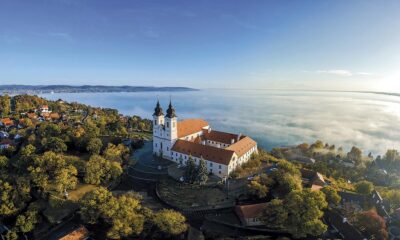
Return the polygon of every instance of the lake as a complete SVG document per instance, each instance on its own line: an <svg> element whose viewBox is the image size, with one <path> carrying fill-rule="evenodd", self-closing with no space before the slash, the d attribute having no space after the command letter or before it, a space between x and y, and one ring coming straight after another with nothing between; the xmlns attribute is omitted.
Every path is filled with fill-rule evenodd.
<svg viewBox="0 0 400 240"><path fill-rule="evenodd" d="M114 108L127 115L138 115L142 117L151 118L158 96L165 112L171 97L179 119L190 118L202 118L207 120L213 129L246 134L257 140L260 146L267 149L279 146L295 145L304 142L314 142L317 138L337 146L343 146L346 151L354 145L361 147L365 153L383 154L388 148L395 148L400 149L400 97L368 93L340 92L310 91L247 90L218 90L214 89L189 92L171 92L97 93L66 93L44 94L40 96L54 100L60 98L67 101L75 101L98 107Z"/></svg>

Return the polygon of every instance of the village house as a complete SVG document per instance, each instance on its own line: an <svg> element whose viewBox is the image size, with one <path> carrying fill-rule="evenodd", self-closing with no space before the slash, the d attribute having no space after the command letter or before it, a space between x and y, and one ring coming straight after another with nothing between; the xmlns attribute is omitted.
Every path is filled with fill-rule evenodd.
<svg viewBox="0 0 400 240"><path fill-rule="evenodd" d="M257 203L259 204L241 205L237 205L235 208L235 212L241 221L242 225L245 226L258 226L263 225L263 223L260 219L260 216L262 212L265 208L267 203Z"/></svg>
<svg viewBox="0 0 400 240"><path fill-rule="evenodd" d="M311 190L319 190L326 186L327 185L322 174L318 172L303 168L303 169L300 170L302 178L302 184L307 187L311 188Z"/></svg>
<svg viewBox="0 0 400 240"><path fill-rule="evenodd" d="M10 128L10 127L14 126L14 121L9 118L2 118L4 119L0 119L0 126L2 126L6 128Z"/></svg>
<svg viewBox="0 0 400 240"><path fill-rule="evenodd" d="M222 178L226 177L239 166L248 161L253 153L257 153L257 143L249 137L241 134L235 134L212 130L207 121L200 119L189 119L178 122L175 110L170 102L165 118L159 102L158 101L153 116L153 154L180 164L185 165L191 157L198 166L202 158L205 161L208 171Z"/></svg>
<svg viewBox="0 0 400 240"><path fill-rule="evenodd" d="M39 109L41 113L50 113L51 111L49 109L48 105L42 105Z"/></svg>

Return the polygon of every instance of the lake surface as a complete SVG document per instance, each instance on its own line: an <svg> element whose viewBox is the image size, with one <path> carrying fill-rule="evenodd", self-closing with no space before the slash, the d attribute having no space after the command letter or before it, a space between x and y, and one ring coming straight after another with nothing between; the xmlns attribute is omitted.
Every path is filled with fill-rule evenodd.
<svg viewBox="0 0 400 240"><path fill-rule="evenodd" d="M343 147L346 151L354 145L361 147L365 153L383 154L389 148L400 148L400 97L367 93L336 92L295 91L259 90L203 90L191 92L174 92L170 93L162 92L112 93L68 93L42 94L45 98L55 100L60 98L67 101L75 101L99 107L117 108L121 113L128 115L137 115L151 119L158 95L164 111L166 111L170 96L179 119L190 118L202 118L208 120L213 129L246 134L257 140L260 146L269 149L278 146L294 145L304 142L313 142L317 139Z"/></svg>

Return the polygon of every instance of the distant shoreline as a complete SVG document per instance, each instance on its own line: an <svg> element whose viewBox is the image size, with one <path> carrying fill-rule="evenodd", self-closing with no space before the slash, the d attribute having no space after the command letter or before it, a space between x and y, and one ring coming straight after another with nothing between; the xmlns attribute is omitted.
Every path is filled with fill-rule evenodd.
<svg viewBox="0 0 400 240"><path fill-rule="evenodd" d="M93 85L83 85L79 86L65 85L0 85L0 93L17 94L36 94L59 93L99 93L122 92L165 92L194 91L198 91L198 89L191 88L185 87L166 87L144 86L115 86Z"/></svg>

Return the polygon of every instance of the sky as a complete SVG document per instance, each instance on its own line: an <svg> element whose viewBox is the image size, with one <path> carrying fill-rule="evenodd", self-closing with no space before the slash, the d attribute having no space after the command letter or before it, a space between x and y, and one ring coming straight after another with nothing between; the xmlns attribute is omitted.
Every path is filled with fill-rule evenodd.
<svg viewBox="0 0 400 240"><path fill-rule="evenodd" d="M400 92L400 1L342 0L333 1L237 0L156 1L114 0L38 0L32 1L0 0L0 84L40 84L181 86L198 88L295 89L328 90L356 90Z"/></svg>

